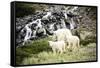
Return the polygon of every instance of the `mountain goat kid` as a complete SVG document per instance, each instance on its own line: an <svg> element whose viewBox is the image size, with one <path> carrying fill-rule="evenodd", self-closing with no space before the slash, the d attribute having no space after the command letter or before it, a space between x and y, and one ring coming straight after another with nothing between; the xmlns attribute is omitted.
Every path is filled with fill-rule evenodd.
<svg viewBox="0 0 100 68"><path fill-rule="evenodd" d="M49 45L52 49L54 54L56 51L61 54L65 51L65 42L63 41L48 41L49 43Z"/></svg>

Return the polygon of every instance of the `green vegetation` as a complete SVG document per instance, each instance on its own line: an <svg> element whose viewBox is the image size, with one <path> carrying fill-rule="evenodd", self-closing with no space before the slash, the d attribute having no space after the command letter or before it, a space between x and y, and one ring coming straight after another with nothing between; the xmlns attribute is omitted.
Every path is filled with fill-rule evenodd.
<svg viewBox="0 0 100 68"><path fill-rule="evenodd" d="M37 11L41 11L47 8L47 5L39 4L34 4L22 3L16 3L16 17L23 17L27 15L36 14L35 12Z"/></svg>
<svg viewBox="0 0 100 68"><path fill-rule="evenodd" d="M40 39L41 40L36 40L29 44L24 45L26 46L16 48L16 64L20 64L25 57L29 57L33 55L31 54L37 54L43 51L49 52L48 51L50 50L51 52L51 48L49 48L48 44L48 40L50 40L49 36L48 38Z"/></svg>
<svg viewBox="0 0 100 68"><path fill-rule="evenodd" d="M70 62L85 61L92 61L96 60L96 43L90 43L86 45L88 46L82 46L81 44L81 48L80 46L79 51L78 50L74 51L70 51L66 49L66 50L67 51L62 54L56 53L56 54L51 51L53 50L49 47L48 42L48 40L52 39L49 37L48 38L40 39L41 40L36 40L29 44L22 47L16 48L16 53L17 51L16 56L16 62L17 60L16 64L21 65L34 64L38 64L51 63L55 63Z"/></svg>

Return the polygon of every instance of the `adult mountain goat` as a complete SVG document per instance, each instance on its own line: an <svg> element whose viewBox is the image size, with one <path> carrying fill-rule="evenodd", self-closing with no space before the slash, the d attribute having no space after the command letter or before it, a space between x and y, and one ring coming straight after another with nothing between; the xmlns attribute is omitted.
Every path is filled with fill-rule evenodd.
<svg viewBox="0 0 100 68"><path fill-rule="evenodd" d="M66 37L71 36L72 36L72 34L70 30L65 28L61 29L58 29L58 30L54 32L53 39L55 41L61 41L61 40L65 41L66 39Z"/></svg>
<svg viewBox="0 0 100 68"><path fill-rule="evenodd" d="M74 49L79 48L80 44L79 46L80 42L80 39L76 36L67 36L66 39L67 44L68 42L68 47L66 48L70 48Z"/></svg>

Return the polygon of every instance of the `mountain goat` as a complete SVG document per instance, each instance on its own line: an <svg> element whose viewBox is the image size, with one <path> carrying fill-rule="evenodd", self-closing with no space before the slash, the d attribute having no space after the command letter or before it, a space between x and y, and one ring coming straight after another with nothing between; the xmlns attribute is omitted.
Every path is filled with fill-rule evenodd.
<svg viewBox="0 0 100 68"><path fill-rule="evenodd" d="M66 48L73 48L74 49L79 48L80 39L76 36L67 36L66 39L67 44L68 42L68 47Z"/></svg>
<svg viewBox="0 0 100 68"><path fill-rule="evenodd" d="M72 36L72 34L70 30L68 29L62 28L64 29L58 29L58 30L54 32L53 39L55 41L61 41L61 40L65 41L66 38L64 37Z"/></svg>
<svg viewBox="0 0 100 68"><path fill-rule="evenodd" d="M63 53L65 50L65 42L63 41L55 41L57 42L52 41L48 41L49 43L49 45L52 49L55 54L56 50L58 53Z"/></svg>

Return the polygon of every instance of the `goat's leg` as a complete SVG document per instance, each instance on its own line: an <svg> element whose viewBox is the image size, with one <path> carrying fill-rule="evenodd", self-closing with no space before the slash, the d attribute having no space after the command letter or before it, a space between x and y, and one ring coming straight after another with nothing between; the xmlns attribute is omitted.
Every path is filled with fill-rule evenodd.
<svg viewBox="0 0 100 68"><path fill-rule="evenodd" d="M68 44L67 48L69 49L71 46L71 42L68 42Z"/></svg>

